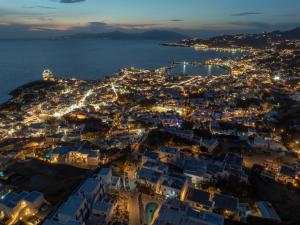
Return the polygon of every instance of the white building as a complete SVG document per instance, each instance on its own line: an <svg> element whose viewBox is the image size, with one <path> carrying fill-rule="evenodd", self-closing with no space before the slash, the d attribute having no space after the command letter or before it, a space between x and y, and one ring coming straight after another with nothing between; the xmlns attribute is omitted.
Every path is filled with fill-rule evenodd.
<svg viewBox="0 0 300 225"><path fill-rule="evenodd" d="M150 169L157 172L164 174L167 174L168 170L168 166L167 165L162 163L158 161L154 162L155 161L149 161L145 162L142 166L142 168L145 168Z"/></svg>
<svg viewBox="0 0 300 225"><path fill-rule="evenodd" d="M95 216L104 216L105 218L105 222L107 223L111 221L112 216L114 208L114 205L112 203L104 202L101 201L94 204L92 210L92 215Z"/></svg>
<svg viewBox="0 0 300 225"><path fill-rule="evenodd" d="M192 141L194 137L194 134L192 130L184 130L174 129L168 128L170 129L166 129L166 131L179 137L183 139L189 140Z"/></svg>
<svg viewBox="0 0 300 225"><path fill-rule="evenodd" d="M83 197L82 196L72 195L65 203L64 202L60 208L59 208L55 217L59 222L65 224L74 221L84 222L86 215L87 217L88 211L89 209L87 200Z"/></svg>
<svg viewBox="0 0 300 225"><path fill-rule="evenodd" d="M168 175L162 176L158 182L156 189L156 193L163 195L166 198L182 198L186 192L188 188L188 178L183 175L179 174L170 174Z"/></svg>
<svg viewBox="0 0 300 225"><path fill-rule="evenodd" d="M71 164L75 166L77 165L81 166L96 167L99 165L100 159L100 155L99 150L87 149L79 149L75 147L69 146L61 146L56 148L49 153L47 154L49 158L49 159L52 163L56 163Z"/></svg>
<svg viewBox="0 0 300 225"><path fill-rule="evenodd" d="M175 148L168 147L164 146L161 146L158 153L159 155L159 160L164 163L172 164L176 165L178 161L180 158L180 151L179 151Z"/></svg>
<svg viewBox="0 0 300 225"><path fill-rule="evenodd" d="M280 222L281 220L279 216L271 204L271 203L264 201L260 201L262 202L256 202L255 205L259 213L259 216L263 218L275 220Z"/></svg>
<svg viewBox="0 0 300 225"><path fill-rule="evenodd" d="M39 209L44 202L45 201L44 196L42 193L35 191L29 193L29 192L24 191L20 193L10 192L3 196L0 201L0 213L2 217L5 217L9 219L10 223L14 223L14 221L17 221L24 216L28 216L37 213Z"/></svg>
<svg viewBox="0 0 300 225"><path fill-rule="evenodd" d="M213 138L209 139L205 139L201 138L200 141L200 146L203 147L207 148L207 151L210 153L214 151L218 146L219 144L218 140Z"/></svg>
<svg viewBox="0 0 300 225"><path fill-rule="evenodd" d="M42 224L45 225L84 225L84 223L79 221L69 221L66 223L61 223L58 221L56 221L49 219L47 220Z"/></svg>
<svg viewBox="0 0 300 225"><path fill-rule="evenodd" d="M248 144L253 147L256 148L264 150L268 150L283 151L288 151L286 147L280 143L276 142L272 140L267 140L261 137L255 137L254 139L250 139L248 140Z"/></svg>
<svg viewBox="0 0 300 225"><path fill-rule="evenodd" d="M159 160L159 154L157 152L153 151L145 151L143 155L142 156L142 161L141 163L143 164L148 161L151 161L155 162Z"/></svg>
<svg viewBox="0 0 300 225"><path fill-rule="evenodd" d="M118 191L119 189L120 191L121 185L121 178L117 176L112 176L112 187L111 185L112 190Z"/></svg>
<svg viewBox="0 0 300 225"><path fill-rule="evenodd" d="M97 177L101 182L101 183L103 186L104 192L106 193L110 192L111 188L112 180L112 169L109 167L102 167L99 172L98 171Z"/></svg>
<svg viewBox="0 0 300 225"><path fill-rule="evenodd" d="M220 215L213 213L205 211L201 211L190 208L189 206L181 202L177 201L173 202L169 203L171 204L163 204L158 213L158 215L153 224L156 225L170 225L168 224L177 225L223 225L224 223L224 217Z"/></svg>
<svg viewBox="0 0 300 225"><path fill-rule="evenodd" d="M87 179L86 179L82 186L81 186L77 192L77 194L81 196L86 198L89 204L91 205L99 199L101 191L101 185L99 179L95 178L89 178Z"/></svg>
<svg viewBox="0 0 300 225"><path fill-rule="evenodd" d="M79 149L81 150L71 151L69 152L67 156L67 159L68 163L73 164L74 164L78 163L88 165L86 166L96 167L98 166L100 161L99 150L83 149Z"/></svg>

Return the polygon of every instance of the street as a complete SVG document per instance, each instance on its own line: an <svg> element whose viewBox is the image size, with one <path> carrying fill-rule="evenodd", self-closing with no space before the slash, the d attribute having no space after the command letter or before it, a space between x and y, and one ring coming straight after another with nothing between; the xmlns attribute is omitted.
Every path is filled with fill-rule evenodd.
<svg viewBox="0 0 300 225"><path fill-rule="evenodd" d="M128 204L129 220L129 224L132 225L140 225L140 210L138 198L138 193L128 193Z"/></svg>

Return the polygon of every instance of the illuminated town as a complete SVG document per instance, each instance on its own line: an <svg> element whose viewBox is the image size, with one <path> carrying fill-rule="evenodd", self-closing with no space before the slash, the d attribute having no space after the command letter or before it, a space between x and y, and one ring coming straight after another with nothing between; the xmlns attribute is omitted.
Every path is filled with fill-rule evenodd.
<svg viewBox="0 0 300 225"><path fill-rule="evenodd" d="M223 36L206 41L191 39L165 45L196 48L195 50L210 50L242 52L241 57L214 59L203 62L175 62L169 67L147 70L140 68L123 68L117 75L94 81L60 78L48 70L43 71L42 80L22 86L12 92L13 98L1 106L0 114L1 184L0 214L3 224L53 225L70 224L130 224L177 225L270 224L294 224L289 221L298 221L300 172L300 125L299 110L300 92L299 73L300 41L279 38L267 33L256 35ZM227 72L217 76L167 75L176 63L184 70L186 66L223 67ZM265 40L264 47L251 45L241 41L258 38Z"/></svg>

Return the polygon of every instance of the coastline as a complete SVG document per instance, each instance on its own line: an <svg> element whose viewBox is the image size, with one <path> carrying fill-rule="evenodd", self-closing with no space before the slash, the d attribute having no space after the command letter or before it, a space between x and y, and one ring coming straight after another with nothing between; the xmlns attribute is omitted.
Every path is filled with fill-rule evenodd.
<svg viewBox="0 0 300 225"><path fill-rule="evenodd" d="M0 86L0 104L10 99L9 93L13 90L23 85L40 79L40 75L45 68L50 68L55 74L62 75L66 78L75 77L79 79L83 79L92 80L116 73L118 68L125 68L131 66L148 69L156 69L165 66L169 66L173 60L204 61L213 58L231 56L230 53L197 52L191 48L168 48L163 46L157 41L140 41L136 42L130 41L123 41L97 40L85 39L72 42L61 40L42 40L37 42L26 40L23 44L22 40L6 42L0 42L0 46L3 50L0 55L2 66L0 70L2 84ZM4 58L4 52L9 52ZM207 71L202 70L201 75ZM84 53L79 55L79 51Z"/></svg>

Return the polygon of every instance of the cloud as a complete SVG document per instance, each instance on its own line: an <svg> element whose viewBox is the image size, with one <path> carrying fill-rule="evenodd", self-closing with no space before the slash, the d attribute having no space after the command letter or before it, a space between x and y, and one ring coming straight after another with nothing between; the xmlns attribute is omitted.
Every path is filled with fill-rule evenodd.
<svg viewBox="0 0 300 225"><path fill-rule="evenodd" d="M27 23L22 23L12 22L0 23L0 39L19 38L40 38L55 37L65 35L80 33L98 33L111 31L119 29L118 27L102 22L90 22L86 24L64 24L57 22L50 18L44 17L40 17L37 19L41 22Z"/></svg>
<svg viewBox="0 0 300 225"><path fill-rule="evenodd" d="M43 15L42 13L38 12L33 12L23 11L25 10L20 11L12 9L10 9L0 8L0 18L5 18L10 17L17 18L21 18L35 16Z"/></svg>
<svg viewBox="0 0 300 225"><path fill-rule="evenodd" d="M268 32L276 30L286 30L295 28L300 26L300 23L281 23L273 24L262 22L256 21L255 23L254 21L250 22L241 22L236 21L228 23L228 25L234 27L237 31L246 32L261 32L265 31Z"/></svg>
<svg viewBox="0 0 300 225"><path fill-rule="evenodd" d="M154 29L168 29L166 25L162 24L154 23L112 23L100 22L94 21L96 22L89 22L83 26L76 26L71 29L73 30L83 32L93 32L97 33L113 31L117 31L134 32L144 31Z"/></svg>
<svg viewBox="0 0 300 225"><path fill-rule="evenodd" d="M287 14L281 14L278 16L287 17L296 17L300 16L300 13L289 13Z"/></svg>
<svg viewBox="0 0 300 225"><path fill-rule="evenodd" d="M114 23L116 24L111 24L115 27L120 28L118 29L131 30L142 30L153 29L163 27L167 27L161 24L155 23L135 23Z"/></svg>
<svg viewBox="0 0 300 225"><path fill-rule="evenodd" d="M263 30L268 29L274 26L274 25L263 22L255 22L249 21L251 22L247 22L233 21L235 22L231 22L227 24L234 26L238 29L242 28L253 29L261 29Z"/></svg>
<svg viewBox="0 0 300 225"><path fill-rule="evenodd" d="M37 8L44 9L56 9L56 7L52 7L48 6L38 5Z"/></svg>
<svg viewBox="0 0 300 225"><path fill-rule="evenodd" d="M104 22L100 22L94 21L96 22L88 22L86 25L82 26L76 26L71 29L74 30L80 30L80 32L103 32L110 31L116 29L116 27L110 24Z"/></svg>
<svg viewBox="0 0 300 225"><path fill-rule="evenodd" d="M32 6L24 6L21 8L28 9L34 9L36 7Z"/></svg>
<svg viewBox="0 0 300 225"><path fill-rule="evenodd" d="M52 21L53 21L53 19L48 17L38 17L37 19L40 21L49 21L47 22Z"/></svg>
<svg viewBox="0 0 300 225"><path fill-rule="evenodd" d="M183 22L185 20L179 19L173 19L169 21L173 22Z"/></svg>
<svg viewBox="0 0 300 225"><path fill-rule="evenodd" d="M63 3L77 3L87 1L85 0L61 0L58 2Z"/></svg>
<svg viewBox="0 0 300 225"><path fill-rule="evenodd" d="M104 21L93 21L85 23L67 22L63 23L44 15L40 15L37 21L27 21L27 23L19 23L7 20L0 22L0 38L39 38L56 37L64 35L69 35L81 33L99 33L115 31L130 32L141 32L154 29L174 31L188 35L197 37L204 38L226 34L249 33L256 33L265 31L284 30L292 29L300 25L300 23L291 23L271 24L257 21L247 22L235 21L219 24L204 24L198 27L188 28L181 28L177 26L171 26L167 22L166 24L144 23L137 24L131 23L108 23Z"/></svg>
<svg viewBox="0 0 300 225"><path fill-rule="evenodd" d="M58 9L55 7L46 6L40 5L36 5L38 6L24 6L21 8L28 9L33 9L37 8L42 9Z"/></svg>
<svg viewBox="0 0 300 225"><path fill-rule="evenodd" d="M240 17L254 15L259 15L263 13L260 12L242 12L234 14L233 14L230 16Z"/></svg>
<svg viewBox="0 0 300 225"><path fill-rule="evenodd" d="M39 22L35 22L33 23L29 22L25 24L23 23L11 22L0 24L0 38L28 38L55 37L63 35L68 35L80 33L99 33L116 31L129 32L140 32L155 29L165 30L169 30L173 29L166 25L160 24L145 23L137 24L124 23L120 24L116 23L108 23L101 21L93 21L86 23L76 23L62 24L50 18L41 16L38 18Z"/></svg>

